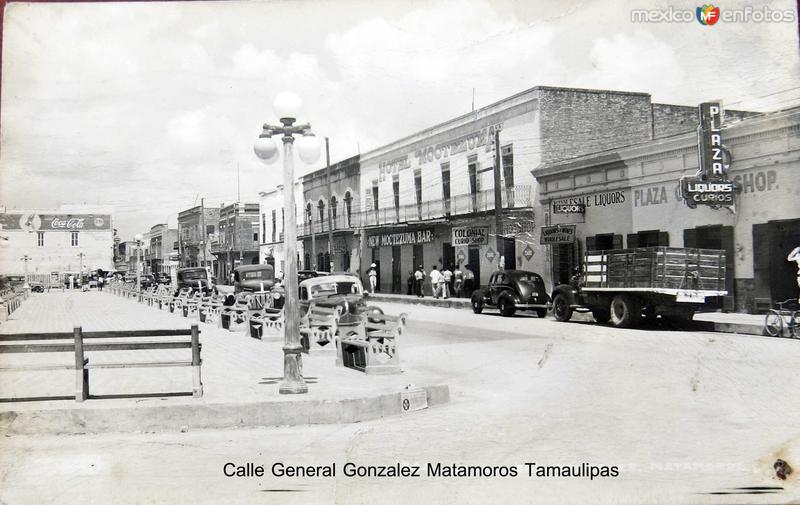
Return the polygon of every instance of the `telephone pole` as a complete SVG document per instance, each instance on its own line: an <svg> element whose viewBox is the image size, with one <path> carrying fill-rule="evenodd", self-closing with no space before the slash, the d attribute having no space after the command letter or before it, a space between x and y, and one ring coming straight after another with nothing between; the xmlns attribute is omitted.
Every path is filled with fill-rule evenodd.
<svg viewBox="0 0 800 505"><path fill-rule="evenodd" d="M325 137L327 177L328 201L328 220L329 224L328 239L329 267L329 272L333 272L334 259L333 258L333 220L333 210L331 206L332 199L331 184L331 172L330 161L329 142L329 138Z"/></svg>

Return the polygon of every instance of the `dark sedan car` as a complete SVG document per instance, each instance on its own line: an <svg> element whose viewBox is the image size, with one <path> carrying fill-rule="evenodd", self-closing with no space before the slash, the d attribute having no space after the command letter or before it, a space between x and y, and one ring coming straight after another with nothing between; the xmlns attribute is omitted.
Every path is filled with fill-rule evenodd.
<svg viewBox="0 0 800 505"><path fill-rule="evenodd" d="M541 276L533 272L517 270L507 270L493 273L487 286L475 291L471 298L472 308L475 313L480 313L486 308L497 308L503 316L510 317L518 310L534 310L539 318L545 317L550 305L550 298L546 292Z"/></svg>

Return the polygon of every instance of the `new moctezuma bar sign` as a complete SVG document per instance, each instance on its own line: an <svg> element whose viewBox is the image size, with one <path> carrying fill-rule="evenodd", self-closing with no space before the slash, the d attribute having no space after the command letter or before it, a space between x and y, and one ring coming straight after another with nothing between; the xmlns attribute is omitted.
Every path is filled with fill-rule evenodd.
<svg viewBox="0 0 800 505"><path fill-rule="evenodd" d="M424 229L415 231L371 235L367 239L367 243L368 247L394 246L419 244L432 242L434 239L433 229Z"/></svg>

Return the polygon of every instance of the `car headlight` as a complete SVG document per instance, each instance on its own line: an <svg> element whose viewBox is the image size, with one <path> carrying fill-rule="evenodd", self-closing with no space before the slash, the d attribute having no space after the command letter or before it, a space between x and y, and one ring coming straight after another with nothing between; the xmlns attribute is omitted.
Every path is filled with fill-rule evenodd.
<svg viewBox="0 0 800 505"><path fill-rule="evenodd" d="M280 293L276 292L272 295L275 300L280 299L281 295Z"/></svg>

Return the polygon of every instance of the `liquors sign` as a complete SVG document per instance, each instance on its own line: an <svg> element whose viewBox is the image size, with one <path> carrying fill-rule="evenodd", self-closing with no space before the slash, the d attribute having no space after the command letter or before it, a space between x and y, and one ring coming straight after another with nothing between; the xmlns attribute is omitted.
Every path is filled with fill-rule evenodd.
<svg viewBox="0 0 800 505"><path fill-rule="evenodd" d="M541 231L540 244L544 245L549 244L571 243L575 241L576 225L555 225L551 226L543 227Z"/></svg>
<svg viewBox="0 0 800 505"><path fill-rule="evenodd" d="M729 168L731 159L730 154L723 144L722 133L722 108L719 102L700 103L699 110L700 124L698 130L698 145L699 167L698 174L694 177L685 177L681 179L681 193L687 205L691 208L695 208L699 205L706 205L714 208L733 205L737 187L735 182L728 179L727 172Z"/></svg>

